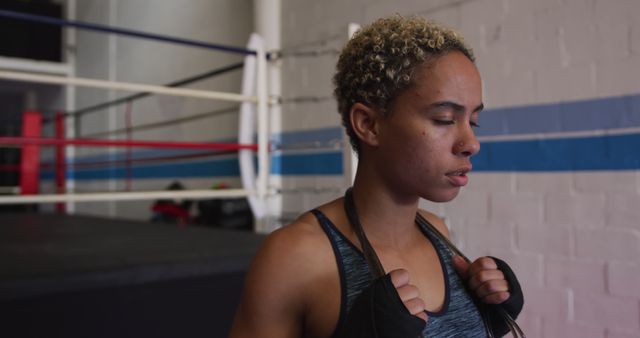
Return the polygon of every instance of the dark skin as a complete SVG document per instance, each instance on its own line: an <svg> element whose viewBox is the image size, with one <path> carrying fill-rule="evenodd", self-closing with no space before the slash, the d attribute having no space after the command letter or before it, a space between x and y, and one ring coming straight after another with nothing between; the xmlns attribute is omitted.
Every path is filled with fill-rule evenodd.
<svg viewBox="0 0 640 338"><path fill-rule="evenodd" d="M467 182L466 173L472 169L469 158L479 151L479 144L472 129L482 108L480 76L474 64L460 52L451 52L417 68L414 83L397 97L390 108L392 113L385 117L374 108L356 102L350 112L352 124L361 144L359 164L353 187L354 200L364 230L409 312L428 321L425 310L436 312L443 307L445 296L444 275L435 249L414 223L415 213L419 212L447 237L447 226L434 214L417 208L420 197L440 203L453 199ZM234 338L263 337L283 338L306 337L323 338L331 336L338 322L341 301L338 269L331 244L313 215L305 213L293 223L274 232L265 241L252 263L230 337ZM482 257L469 264L457 257L453 261L457 270L480 299L491 304L501 303L509 297L507 282L491 258ZM360 247L344 212L343 202L341 198L318 207L351 242Z"/></svg>

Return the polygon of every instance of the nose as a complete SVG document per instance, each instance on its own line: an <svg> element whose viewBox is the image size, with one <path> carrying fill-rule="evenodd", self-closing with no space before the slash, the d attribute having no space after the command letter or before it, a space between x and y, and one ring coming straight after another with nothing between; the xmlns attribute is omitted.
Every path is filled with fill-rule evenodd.
<svg viewBox="0 0 640 338"><path fill-rule="evenodd" d="M459 156L466 157L470 157L474 155L479 152L480 148L480 144L473 130L470 126L465 126L461 132L454 147L454 153Z"/></svg>

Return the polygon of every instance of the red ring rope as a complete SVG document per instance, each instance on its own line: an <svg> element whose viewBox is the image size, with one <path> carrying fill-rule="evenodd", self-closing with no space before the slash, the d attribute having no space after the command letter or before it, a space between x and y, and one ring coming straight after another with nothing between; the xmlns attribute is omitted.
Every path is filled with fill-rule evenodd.
<svg viewBox="0 0 640 338"><path fill-rule="evenodd" d="M131 164L141 165L163 162L210 157L233 154L235 151L226 151L211 151L200 153L188 154L169 156L134 158L130 160ZM126 164L127 160L113 160L109 161L83 162L75 162L64 165L68 167L79 170L100 168L109 166ZM20 164L0 164L0 172L20 172ZM55 163L51 162L45 162L40 164L40 170L49 171L53 171L55 168Z"/></svg>
<svg viewBox="0 0 640 338"><path fill-rule="evenodd" d="M57 146L64 145L83 146L106 147L116 146L125 147L165 148L182 149L209 149L232 150L245 150L245 149L257 151L258 147L256 144L213 143L203 142L176 142L154 141L132 141L110 140L84 139L59 139L47 138L25 137L0 137L0 144L23 145L38 145Z"/></svg>

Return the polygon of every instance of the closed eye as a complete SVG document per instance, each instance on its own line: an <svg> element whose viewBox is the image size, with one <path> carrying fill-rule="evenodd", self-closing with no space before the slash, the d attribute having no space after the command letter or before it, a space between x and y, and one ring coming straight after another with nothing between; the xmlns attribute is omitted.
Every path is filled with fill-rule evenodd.
<svg viewBox="0 0 640 338"><path fill-rule="evenodd" d="M455 121L453 120L434 120L435 123L439 125L451 125L455 124Z"/></svg>

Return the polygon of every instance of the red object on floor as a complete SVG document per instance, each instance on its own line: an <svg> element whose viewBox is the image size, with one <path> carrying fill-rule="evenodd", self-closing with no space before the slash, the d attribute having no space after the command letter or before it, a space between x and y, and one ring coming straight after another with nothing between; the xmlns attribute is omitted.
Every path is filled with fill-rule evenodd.
<svg viewBox="0 0 640 338"><path fill-rule="evenodd" d="M170 203L155 203L152 207L152 211L156 213L162 214L164 216L175 219L179 227L185 227L189 222L190 218L189 211L185 209L178 205L168 202Z"/></svg>
<svg viewBox="0 0 640 338"><path fill-rule="evenodd" d="M20 186L22 195L34 194L38 193L39 180L40 152L40 145L36 144L23 144L21 153L20 176ZM30 111L23 112L22 138L39 138L41 134L42 118L40 112Z"/></svg>
<svg viewBox="0 0 640 338"><path fill-rule="evenodd" d="M66 172L65 149L64 145L57 145L55 152L55 174L57 193L60 194L64 194L66 190ZM56 112L55 117L55 134L57 139L64 140L65 135L64 122L65 124L64 115L60 112ZM66 207L64 203L56 203L56 211L59 213L66 213Z"/></svg>

